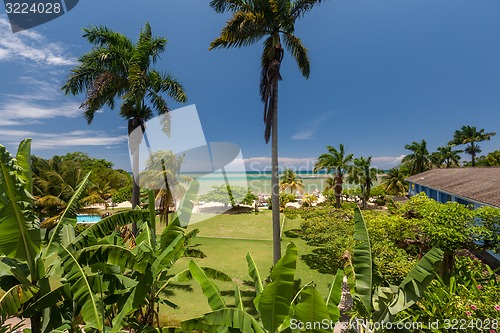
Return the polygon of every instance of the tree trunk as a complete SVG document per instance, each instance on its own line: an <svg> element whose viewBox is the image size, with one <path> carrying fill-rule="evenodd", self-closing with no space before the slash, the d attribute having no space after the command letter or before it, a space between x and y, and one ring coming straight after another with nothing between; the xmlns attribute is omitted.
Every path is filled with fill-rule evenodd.
<svg viewBox="0 0 500 333"><path fill-rule="evenodd" d="M336 198L336 207L337 209L341 208L341 202L342 186L342 182L341 177L338 173L337 176L335 178L335 188L334 190Z"/></svg>
<svg viewBox="0 0 500 333"><path fill-rule="evenodd" d="M132 153L133 155L133 171L134 177L133 177L132 200L132 209L135 209L136 206L139 205L140 201L140 197L139 176L139 150L137 147L137 150ZM135 237L138 233L137 225L135 221L132 224L132 233L133 233Z"/></svg>
<svg viewBox="0 0 500 333"><path fill-rule="evenodd" d="M41 321L41 313L39 312L35 313L30 319L31 327L31 332L34 333L41 333L42 324Z"/></svg>
<svg viewBox="0 0 500 333"><path fill-rule="evenodd" d="M273 260L275 265L281 257L280 221L279 185L278 168L278 79L279 75L277 75L272 84L273 94L272 107L273 111L272 118L272 157L271 155L272 173L271 186L272 192L272 212L273 234Z"/></svg>

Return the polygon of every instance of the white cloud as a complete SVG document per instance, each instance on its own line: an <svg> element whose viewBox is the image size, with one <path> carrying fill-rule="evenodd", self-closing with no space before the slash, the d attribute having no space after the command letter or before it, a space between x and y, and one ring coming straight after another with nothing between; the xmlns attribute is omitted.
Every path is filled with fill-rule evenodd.
<svg viewBox="0 0 500 333"><path fill-rule="evenodd" d="M331 116L336 113L335 111L332 111L322 114L321 114L314 119L310 120L307 122L301 124L301 128L293 135L291 136L290 140L311 140L315 138L315 136L321 125L323 123Z"/></svg>
<svg viewBox="0 0 500 333"><path fill-rule="evenodd" d="M64 147L89 146L100 146L111 147L112 145L123 144L127 142L127 135L111 136L104 132L92 130L83 130L58 133L43 133L31 131L13 130L3 129L1 133L3 137L7 139L8 143L15 144L28 137L33 139L32 143L33 149L43 150L46 149L56 149Z"/></svg>
<svg viewBox="0 0 500 333"><path fill-rule="evenodd" d="M68 55L61 43L48 42L44 36L36 32L27 30L14 34L11 30L10 25L6 16L2 15L0 18L0 61L29 61L54 66L64 66L76 64L76 59Z"/></svg>
<svg viewBox="0 0 500 333"><path fill-rule="evenodd" d="M395 167L400 164L405 155L402 155L398 156L387 156L373 157L372 160L372 164L373 166L378 168L379 169L386 170Z"/></svg>
<svg viewBox="0 0 500 333"><path fill-rule="evenodd" d="M314 139L315 134L317 129L307 129L305 130L300 130L290 138L293 140L309 140Z"/></svg>
<svg viewBox="0 0 500 333"><path fill-rule="evenodd" d="M63 117L74 118L81 115L81 110L79 110L79 104L74 102L56 103L50 103L47 105L38 105L29 101L17 100L10 100L0 107L0 113L3 117L0 121L0 126L13 125L22 125L38 123L43 120L59 117Z"/></svg>

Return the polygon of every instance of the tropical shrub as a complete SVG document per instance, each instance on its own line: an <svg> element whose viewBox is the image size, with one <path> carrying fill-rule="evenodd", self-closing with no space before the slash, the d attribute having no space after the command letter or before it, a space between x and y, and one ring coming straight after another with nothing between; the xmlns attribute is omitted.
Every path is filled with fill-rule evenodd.
<svg viewBox="0 0 500 333"><path fill-rule="evenodd" d="M226 206L230 205L235 208L239 204L251 204L257 197L247 188L240 186L218 185L220 186L212 186L213 189L209 192L205 194L198 197L198 200L208 202L216 202L224 204Z"/></svg>
<svg viewBox="0 0 500 333"><path fill-rule="evenodd" d="M183 227L189 219L198 188L194 181L174 220L164 230L160 237L156 235L156 218L153 192L148 192L149 210L137 209L114 214L75 235L76 214L89 178L89 173L79 186L52 230L40 229L37 217L33 214L32 177L30 162L30 139L20 143L18 154L14 158L0 144L0 286L2 293L0 300L0 325L10 316L30 318L33 333L46 332L79 331L82 324L87 332L119 332L124 326L133 327L137 332L153 330L154 321L158 324L159 303L177 307L167 299L169 290L177 280L189 280L191 276L184 271L175 276L168 275L168 269L182 256L203 256L199 251L188 247L189 241L196 235L197 229L185 234ZM140 232L137 237L127 233L121 233L117 228L133 223L138 222ZM207 268L210 276L225 277L222 273Z"/></svg>
<svg viewBox="0 0 500 333"><path fill-rule="evenodd" d="M384 283L379 284L375 282L377 278L373 265L371 244L367 228L360 210L356 208L354 212L354 238L356 242L351 255L347 256L345 269L354 303L354 308L351 315L358 319L363 319L358 327L358 332L372 332L379 331L373 323L394 322L398 313L411 307L419 301L423 293L434 278L436 270L443 257L443 251L437 248L433 248L415 265L404 279L398 286Z"/></svg>
<svg viewBox="0 0 500 333"><path fill-rule="evenodd" d="M310 211L302 209L296 211L295 216L299 215L305 220L301 225L300 237L307 241L309 245L317 247L309 254L303 255L302 259L312 268L324 273L334 274L338 269L343 267L345 251L351 251L354 245L354 240L352 236L354 232L354 225L352 211L356 204L345 205L339 210L329 207L318 207ZM367 211L365 215L366 223L372 239L372 249L377 270L377 274L390 283L399 283L416 263L419 252L415 245L405 243L404 240L413 237L414 227L413 222L397 215L389 215L383 212ZM294 218L293 214L287 217Z"/></svg>
<svg viewBox="0 0 500 333"><path fill-rule="evenodd" d="M442 332L454 328L463 332L488 332L497 331L500 326L500 281L498 275L478 260L467 257L456 257L456 267L450 278L449 283L445 283L441 278L437 277L423 294L422 299L413 307L399 314L399 318L416 322L423 323L422 332Z"/></svg>

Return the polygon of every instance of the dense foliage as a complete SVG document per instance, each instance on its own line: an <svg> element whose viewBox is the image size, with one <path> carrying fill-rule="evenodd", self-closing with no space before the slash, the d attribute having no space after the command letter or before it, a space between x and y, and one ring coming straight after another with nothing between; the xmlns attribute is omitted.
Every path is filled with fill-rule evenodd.
<svg viewBox="0 0 500 333"><path fill-rule="evenodd" d="M81 202L86 205L99 203L107 207L108 200L112 197L114 193L123 188L131 185L132 181L131 177L126 171L113 169L113 163L106 160L93 158L84 153L76 152L60 156L55 156L49 159L45 159L35 156L31 156L31 161L33 172L33 194L35 197L36 212L42 217L54 217L61 213L66 207L69 200L74 194L77 187L87 173L91 173L89 179L91 185L86 188Z"/></svg>
<svg viewBox="0 0 500 333"><path fill-rule="evenodd" d="M483 207L476 210L471 210L460 204L452 202L441 204L421 194L413 197L407 202L387 212L379 211L368 211L364 213L367 227L372 239L372 250L377 268L377 274L385 280L396 283L401 280L418 259L433 247L440 247L445 253L445 260L441 269L442 274L449 275L453 268L453 255L457 250L478 248L498 250L499 242L500 210L490 207ZM299 215L305 220L297 233L311 245L318 247L311 253L302 258L313 268L325 273L334 273L339 268L343 267L343 256L346 250L351 250L355 241L351 238L353 228L352 215L352 205L348 204L341 209L335 209L331 206L325 206L312 210L299 210L287 213L290 218Z"/></svg>
<svg viewBox="0 0 500 333"><path fill-rule="evenodd" d="M220 185L218 186L212 186L213 189L209 192L198 197L198 200L208 202L215 202L224 204L226 206L230 205L235 208L238 204L252 205L254 200L257 200L258 198L250 189L240 186L232 186Z"/></svg>

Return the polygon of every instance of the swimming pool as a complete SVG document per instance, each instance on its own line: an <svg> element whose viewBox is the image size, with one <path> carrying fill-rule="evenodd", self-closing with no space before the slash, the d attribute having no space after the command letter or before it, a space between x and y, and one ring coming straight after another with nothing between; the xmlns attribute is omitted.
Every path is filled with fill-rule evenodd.
<svg viewBox="0 0 500 333"><path fill-rule="evenodd" d="M77 223L96 223L100 221L101 220L101 216L99 215L78 215L77 218Z"/></svg>

